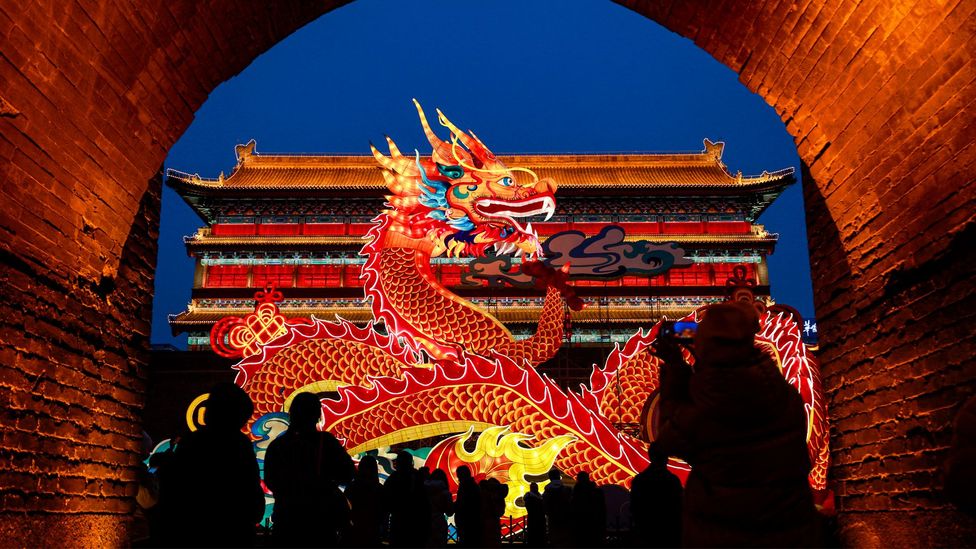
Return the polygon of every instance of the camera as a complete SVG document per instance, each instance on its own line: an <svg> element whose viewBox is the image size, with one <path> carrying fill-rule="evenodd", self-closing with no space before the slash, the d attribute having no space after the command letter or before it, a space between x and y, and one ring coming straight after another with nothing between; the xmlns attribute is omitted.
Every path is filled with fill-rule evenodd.
<svg viewBox="0 0 976 549"><path fill-rule="evenodd" d="M663 320L661 324L658 334L661 338L671 339L679 341L689 342L693 340L699 323L692 321L675 321Z"/></svg>

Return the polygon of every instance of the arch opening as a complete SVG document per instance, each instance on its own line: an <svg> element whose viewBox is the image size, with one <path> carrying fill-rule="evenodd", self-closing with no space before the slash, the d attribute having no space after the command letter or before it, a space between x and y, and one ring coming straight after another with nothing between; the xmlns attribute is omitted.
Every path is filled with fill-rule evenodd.
<svg viewBox="0 0 976 549"><path fill-rule="evenodd" d="M971 64L964 63L973 7L959 3L908 10L879 1L848 7L732 6L716 9L688 4L636 3L627 6L690 39L734 71L781 114L810 176L804 180L816 304L821 323L826 378L836 425L834 476L843 486L841 509L854 531L888 540L949 540L971 526L950 511L940 494L939 468L952 432L950 423L959 403L974 392L973 336L966 311L973 310L973 267L965 261L965 243L972 233L974 132L967 111L974 96ZM153 246L158 180L144 187L208 93L280 39L334 6L233 10L218 3L194 7L166 6L139 13L51 5L3 7L2 15L10 21L0 71L8 85L0 104L0 151L11 184L3 192L4 365L5 424L17 427L3 442L11 466L5 474L4 509L18 514L7 526L11 539L56 540L83 522L95 542L113 542L128 507L129 473L116 474L135 455L152 264L144 259Z"/></svg>

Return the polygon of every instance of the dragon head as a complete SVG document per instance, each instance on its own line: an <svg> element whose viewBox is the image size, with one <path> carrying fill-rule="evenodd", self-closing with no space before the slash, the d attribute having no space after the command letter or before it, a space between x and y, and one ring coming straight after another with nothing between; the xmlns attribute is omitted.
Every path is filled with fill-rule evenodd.
<svg viewBox="0 0 976 549"><path fill-rule="evenodd" d="M451 132L450 142L442 141L431 128L419 103L414 100L425 134L433 149L430 157L421 157L418 151L413 157L402 155L392 140L387 136L390 154L386 157L371 144L371 151L383 170L383 175L391 194L386 198L392 208L384 212L393 219L389 229L412 238L430 240L431 256L482 256L492 245L497 253L513 253L530 257L541 253L538 238L530 223L523 224L522 218L545 214L548 220L555 211L555 183L549 179L540 179L530 170L523 168L508 168L471 132L465 133L459 129L437 109L438 121Z"/></svg>

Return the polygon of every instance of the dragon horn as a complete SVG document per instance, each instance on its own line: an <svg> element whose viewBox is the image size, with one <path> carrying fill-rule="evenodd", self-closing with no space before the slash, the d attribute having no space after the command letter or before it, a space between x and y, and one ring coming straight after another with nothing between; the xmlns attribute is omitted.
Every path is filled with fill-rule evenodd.
<svg viewBox="0 0 976 549"><path fill-rule="evenodd" d="M385 156L370 142L369 144L372 154L378 163L384 168L391 171L396 171L397 163Z"/></svg>
<svg viewBox="0 0 976 549"><path fill-rule="evenodd" d="M476 141L487 154L487 157L492 160L495 158L494 154L477 136L472 130L468 130L468 132L472 138Z"/></svg>
<svg viewBox="0 0 976 549"><path fill-rule="evenodd" d="M436 162L443 164L452 164L448 159L452 158L451 147L448 143L443 142L433 131L429 125L424 112L421 106L417 100L413 98L413 102L416 108L425 134L433 150L432 156Z"/></svg>
<svg viewBox="0 0 976 549"><path fill-rule="evenodd" d="M473 139L455 125L437 108L438 119L440 124L448 128L457 139L461 141L464 145L482 165L493 159L493 155L484 146L480 141Z"/></svg>
<svg viewBox="0 0 976 549"><path fill-rule="evenodd" d="M391 156L395 158L402 156L398 148L393 140L389 136L385 136Z"/></svg>

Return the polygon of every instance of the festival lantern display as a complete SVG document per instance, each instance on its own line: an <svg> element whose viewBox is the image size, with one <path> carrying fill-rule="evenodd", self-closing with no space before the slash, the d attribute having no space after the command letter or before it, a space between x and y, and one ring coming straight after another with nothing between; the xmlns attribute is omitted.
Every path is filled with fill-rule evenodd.
<svg viewBox="0 0 976 549"><path fill-rule="evenodd" d="M569 476L586 470L596 483L628 486L634 475L648 466L647 443L653 439L659 360L649 352L659 326L639 331L612 352L603 366L594 366L588 386L567 392L535 368L553 356L563 342L564 302L575 309L584 305L558 267L545 263L544 248L527 217L553 214L557 182L540 178L530 170L505 166L474 133L462 131L437 110L438 123L449 130L450 139L441 141L417 103L420 122L433 150L430 155L402 154L388 138L389 155L370 147L389 188L388 208L377 215L363 250L365 290L376 323L385 325L385 333L339 319L286 319L277 308L283 294L272 287L257 293L255 312L218 321L211 333L211 345L219 355L238 358L236 380L256 404L249 431L263 449L280 430L292 398L300 392L329 393L322 401L324 428L336 435L352 455L439 437L425 464L444 469L452 480L457 465L470 465L475 474L509 483L506 515L524 515L520 500L531 478L538 478L554 466ZM495 317L444 287L430 271L433 257L484 256L488 251L520 257L522 266L547 293L535 335L517 340ZM813 466L809 484L825 499L828 458L827 415L816 361L801 341L801 319L786 307L765 307L733 283L729 299L752 299L762 310L757 344L769 352L787 380L802 396L808 417L808 445ZM620 431L615 425L639 422L647 424L643 437ZM682 478L687 476L688 466L673 458L668 466Z"/></svg>

